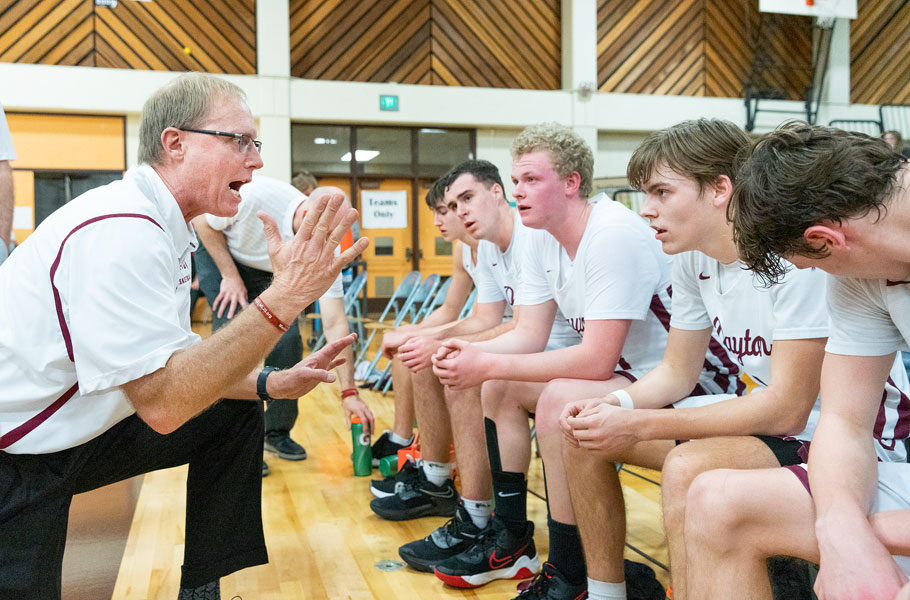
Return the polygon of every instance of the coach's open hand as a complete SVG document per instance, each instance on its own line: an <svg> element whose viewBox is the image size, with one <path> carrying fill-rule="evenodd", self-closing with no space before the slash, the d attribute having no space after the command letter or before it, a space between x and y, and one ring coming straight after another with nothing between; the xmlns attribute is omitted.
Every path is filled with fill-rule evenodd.
<svg viewBox="0 0 910 600"><path fill-rule="evenodd" d="M342 358L338 358L338 354L356 340L357 335L353 333L345 337L330 343L303 359L290 369L278 371L271 374L267 380L267 390L271 398L298 398L306 394L322 382L329 383L336 381L335 375L329 371L346 361Z"/></svg>
<svg viewBox="0 0 910 600"><path fill-rule="evenodd" d="M334 253L343 237L357 219L359 213L352 208L342 207L345 198L341 195L321 196L307 213L298 231L291 240L283 243L275 219L261 211L257 215L263 221L270 259L273 267L273 280L271 288L279 292L282 302L296 315L328 289L343 267L364 251L370 242L365 238L360 238L349 249L337 256Z"/></svg>

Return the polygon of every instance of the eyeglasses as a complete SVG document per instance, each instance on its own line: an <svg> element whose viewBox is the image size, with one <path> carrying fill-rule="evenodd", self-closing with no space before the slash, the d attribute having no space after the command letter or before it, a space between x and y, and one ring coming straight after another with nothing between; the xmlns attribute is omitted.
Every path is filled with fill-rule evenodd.
<svg viewBox="0 0 910 600"><path fill-rule="evenodd" d="M262 142L258 140L254 140L250 135L242 133L223 132L221 131L200 129L182 128L177 128L183 131L190 132L234 138L237 140L240 151L245 153L249 151L251 146L255 146L257 152L261 152Z"/></svg>

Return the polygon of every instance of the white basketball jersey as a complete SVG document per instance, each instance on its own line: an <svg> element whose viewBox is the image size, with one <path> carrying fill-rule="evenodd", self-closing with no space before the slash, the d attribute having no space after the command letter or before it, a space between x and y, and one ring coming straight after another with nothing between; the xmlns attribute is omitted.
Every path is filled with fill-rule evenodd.
<svg viewBox="0 0 910 600"><path fill-rule="evenodd" d="M666 345L669 322L672 261L662 250L652 231L643 219L621 204L610 200L601 195L591 200L594 204L574 260L570 260L566 251L551 234L543 230L531 230L525 258L521 296L523 304L534 305L553 299L573 332L576 344L582 340L586 320L632 320L617 369L633 371L649 370L660 362Z"/></svg>

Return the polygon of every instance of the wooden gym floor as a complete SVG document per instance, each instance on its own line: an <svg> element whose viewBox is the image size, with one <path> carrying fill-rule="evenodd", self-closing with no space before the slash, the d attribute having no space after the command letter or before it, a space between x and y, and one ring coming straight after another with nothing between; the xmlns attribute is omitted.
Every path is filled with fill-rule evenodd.
<svg viewBox="0 0 910 600"><path fill-rule="evenodd" d="M272 474L263 480L263 518L270 563L241 571L221 580L222 598L242 600L442 598L510 599L517 595L515 581L498 581L471 591L445 586L431 574L420 573L399 565L398 546L422 537L446 521L441 517L394 523L377 518L369 508L369 477L353 477L350 460L350 435L344 423L337 386L322 386L300 400L300 416L291 436L307 448L308 460L294 463L266 455ZM174 599L178 588L183 551L186 467L157 472L75 498L64 573L64 600L93 600L109 597L119 600ZM664 584L668 583L667 556L660 519L659 472L627 467L621 475L628 511L627 558L651 564ZM536 527L535 539L542 561L548 553L545 501L529 493L528 512ZM366 390L363 395L376 416L379 432L392 426L394 393L385 396ZM540 459L533 460L528 487L543 497L543 481ZM118 514L122 525L96 531L102 520L90 518L95 513ZM200 326L199 333L206 336L208 327ZM131 506L136 508L127 527Z"/></svg>

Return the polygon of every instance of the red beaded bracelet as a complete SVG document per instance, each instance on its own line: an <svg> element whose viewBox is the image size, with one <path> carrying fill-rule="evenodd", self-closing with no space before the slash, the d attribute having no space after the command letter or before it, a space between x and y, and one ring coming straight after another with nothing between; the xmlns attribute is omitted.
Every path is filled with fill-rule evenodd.
<svg viewBox="0 0 910 600"><path fill-rule="evenodd" d="M342 390L341 395L341 399L345 399L352 396L357 396L359 391L355 388L349 388L347 389Z"/></svg>
<svg viewBox="0 0 910 600"><path fill-rule="evenodd" d="M274 315L261 299L258 295L253 302L255 306L265 317L269 322L282 332L288 332L289 327Z"/></svg>

